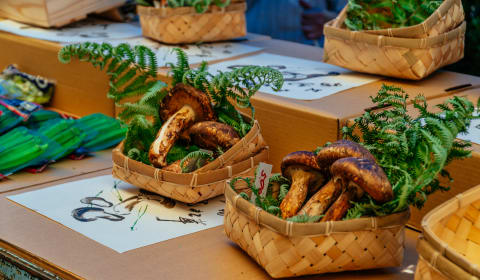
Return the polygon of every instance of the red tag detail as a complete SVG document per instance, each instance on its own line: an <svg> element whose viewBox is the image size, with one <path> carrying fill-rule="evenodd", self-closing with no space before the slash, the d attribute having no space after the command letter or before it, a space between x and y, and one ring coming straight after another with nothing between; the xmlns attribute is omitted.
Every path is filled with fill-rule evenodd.
<svg viewBox="0 0 480 280"><path fill-rule="evenodd" d="M68 156L69 159L74 160L81 160L85 158L86 156L85 154L79 155L72 154Z"/></svg>
<svg viewBox="0 0 480 280"><path fill-rule="evenodd" d="M33 174L41 173L42 172L47 168L48 164L46 164L40 167L34 168L30 167L23 169L26 171Z"/></svg>

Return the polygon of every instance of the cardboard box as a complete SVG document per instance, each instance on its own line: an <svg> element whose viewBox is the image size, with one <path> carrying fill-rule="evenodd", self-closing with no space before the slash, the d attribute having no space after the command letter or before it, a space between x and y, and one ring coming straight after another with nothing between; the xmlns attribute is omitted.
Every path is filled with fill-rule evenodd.
<svg viewBox="0 0 480 280"><path fill-rule="evenodd" d="M5 196L26 192L22 190L0 195L0 247L21 258L53 273L64 279L108 279L123 280L140 279L144 280L155 279L220 279L257 280L270 278L252 259L226 237L222 226L169 240L133 250L121 254L28 209L7 200ZM407 229L406 235L404 263L401 267L315 276L314 279L353 279L351 278L376 280L391 279L405 279L404 270L415 265L418 257L415 248L418 233ZM28 190L38 189L79 179L107 174L109 170L42 185Z"/></svg>
<svg viewBox="0 0 480 280"><path fill-rule="evenodd" d="M123 0L2 0L0 3L0 16L18 21L32 24L44 27L58 27L86 18L87 14L95 12L99 13L121 5L126 2Z"/></svg>
<svg viewBox="0 0 480 280"><path fill-rule="evenodd" d="M61 47L59 44L35 39L27 38L0 32L0 71L10 64L17 64L20 70L33 75L38 75L57 81L56 90L50 106L77 115L82 116L97 112L103 113L110 116L114 116L114 102L105 96L109 88L107 75L103 72L101 72L89 64L77 61L73 61L67 65L60 63L57 58L57 54Z"/></svg>

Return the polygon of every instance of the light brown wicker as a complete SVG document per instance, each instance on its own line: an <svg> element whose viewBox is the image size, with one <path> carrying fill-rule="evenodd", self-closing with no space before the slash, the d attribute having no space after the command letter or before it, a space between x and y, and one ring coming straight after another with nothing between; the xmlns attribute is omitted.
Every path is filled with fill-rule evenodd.
<svg viewBox="0 0 480 280"><path fill-rule="evenodd" d="M419 24L407 27L382 29L378 30L367 30L361 31L368 33L392 37L409 38L422 38L436 36L452 30L464 21L465 16L461 0L445 0L435 12L423 22ZM348 4L337 17L334 26L339 27L345 27L344 22L347 15Z"/></svg>
<svg viewBox="0 0 480 280"><path fill-rule="evenodd" d="M436 250L422 237L420 237L417 243L417 250L419 254L419 258L415 274L415 280L478 280L478 278L467 272L450 260L443 256Z"/></svg>
<svg viewBox="0 0 480 280"><path fill-rule="evenodd" d="M256 123L245 137L221 156L206 166L191 173L176 173L159 169L131 159L123 154L123 142L112 152L113 166L113 176L131 184L149 191L187 203L196 203L223 194L225 181L235 176L250 176L254 174L255 168L259 163L268 161L268 147L263 139L258 122L254 122Z"/></svg>
<svg viewBox="0 0 480 280"><path fill-rule="evenodd" d="M458 195L437 207L426 215L422 221L422 227L426 240L433 249L438 252L438 255L443 256L468 274L480 278L480 186L478 186ZM459 275L450 275L449 279L459 279ZM468 278L472 280L477 278Z"/></svg>
<svg viewBox="0 0 480 280"><path fill-rule="evenodd" d="M181 7L177 8L163 7L158 8L139 6L137 10L140 18L143 35L164 43L175 44L220 41L241 37L246 35L246 21L245 17L246 3L242 0L232 1L232 3L223 9L213 5L204 13L197 13L193 7Z"/></svg>
<svg viewBox="0 0 480 280"><path fill-rule="evenodd" d="M225 188L226 205L224 220L225 231L228 237L252 257L272 278L278 278L334 272L398 266L402 263L404 248L404 228L409 216L409 211L383 217L369 218L364 218L348 221L325 222L315 223L295 223L283 220L260 209L244 199L235 192L227 181ZM237 190L245 187L241 182L237 182L235 186Z"/></svg>
<svg viewBox="0 0 480 280"><path fill-rule="evenodd" d="M444 66L455 62L464 57L464 42L466 27L465 22L453 30L440 35L421 39L399 38L351 31L333 26L333 20L325 25L324 30L325 36L324 61L336 65L360 72L413 80L419 80L426 77L436 70Z"/></svg>

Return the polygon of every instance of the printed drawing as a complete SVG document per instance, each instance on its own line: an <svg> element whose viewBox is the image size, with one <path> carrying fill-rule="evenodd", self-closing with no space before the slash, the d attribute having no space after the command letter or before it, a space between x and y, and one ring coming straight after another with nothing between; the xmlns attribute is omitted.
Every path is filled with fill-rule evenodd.
<svg viewBox="0 0 480 280"><path fill-rule="evenodd" d="M321 77L333 76L337 76L341 74L340 73L335 71L331 71L326 73L320 73L306 74L288 71L287 67L283 65L265 65L268 67L279 70L283 75L284 79L285 82L300 81L316 78ZM248 66L256 66L254 65L233 65L226 67L231 70ZM323 83L320 85L324 86L328 83ZM289 85L293 85L293 83L289 83Z"/></svg>
<svg viewBox="0 0 480 280"><path fill-rule="evenodd" d="M184 235L219 226L223 224L223 210L226 202L223 197L214 198L197 204L185 204L141 189L121 181L116 180L110 175L72 182L7 197L9 199L30 209L118 252L123 252ZM51 203L51 197L60 197L55 203Z"/></svg>
<svg viewBox="0 0 480 280"><path fill-rule="evenodd" d="M126 199L123 199L120 194L117 187L120 182L119 181L115 181L112 189L116 192L119 202L115 204L98 195L104 192L102 190L96 197L87 197L80 199L80 202L86 206L74 209L72 212L72 217L78 221L83 222L92 222L98 219L105 219L114 222L118 222L124 220L125 216L132 214L135 207L142 202L149 201L154 201L158 202L167 208L174 208L176 203L175 200L168 198L140 189L137 195L132 196ZM136 225L140 219L146 212L148 205L146 205L142 213L141 207L138 212L143 214L135 221L134 225ZM126 211L118 210L122 205ZM130 226L131 230L135 230L134 226ZM92 217L86 217L90 215L95 215Z"/></svg>
<svg viewBox="0 0 480 280"><path fill-rule="evenodd" d="M156 54L159 66L165 66L167 62L172 62L176 61L176 56L172 49L179 47L184 50L188 57L190 64L198 64L204 61L210 61L221 60L259 51L262 49L260 48L238 43L224 42L183 45L165 45L147 38L141 37L137 37L133 38L118 40L113 40L105 38L104 40L93 40L99 42L107 42L115 46L122 43L126 43L130 45L143 45L153 50Z"/></svg>
<svg viewBox="0 0 480 280"><path fill-rule="evenodd" d="M89 41L125 40L127 38L135 38L141 36L141 30L140 26L128 23L123 23L107 22L95 19L88 19L60 28L50 28L52 29L38 27L9 20L0 20L0 30L22 36L68 44Z"/></svg>
<svg viewBox="0 0 480 280"><path fill-rule="evenodd" d="M210 66L210 72L223 71L229 71L244 66L253 66L251 65L270 67L279 70L284 76L284 83L283 87L280 91L275 92L267 87L262 87L259 91L266 93L284 97L305 100L311 100L318 99L355 87L378 80L377 77L361 74L354 73L348 70L332 65L320 62L295 58L267 53L258 54L234 60L221 62Z"/></svg>

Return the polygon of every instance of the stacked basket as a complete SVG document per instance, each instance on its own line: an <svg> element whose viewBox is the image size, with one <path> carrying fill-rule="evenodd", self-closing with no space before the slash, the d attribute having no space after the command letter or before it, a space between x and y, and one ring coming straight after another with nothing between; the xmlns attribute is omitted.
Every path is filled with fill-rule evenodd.
<svg viewBox="0 0 480 280"><path fill-rule="evenodd" d="M466 27L464 20L464 13L461 0L445 0L433 14L423 22L417 25L401 28L359 31L351 31L346 28L344 23L347 13L346 6L337 18L326 24L324 29L325 37L324 62L351 69L355 71L406 79L418 80L426 77L441 67L455 62L463 58L464 42Z"/></svg>
<svg viewBox="0 0 480 280"><path fill-rule="evenodd" d="M175 8L171 7L150 7L138 6L138 12L142 28L143 35L161 42L172 44L194 43L218 41L226 40L244 36L246 35L246 21L245 17L246 5L245 0L232 0L230 5L224 8L220 8L212 4L205 13L199 13L192 7L179 7Z"/></svg>
<svg viewBox="0 0 480 280"><path fill-rule="evenodd" d="M460 194L434 209L423 218L422 225L424 237L420 239L417 245L417 250L419 253L419 259L415 276L415 279L449 279L453 280L464 279L480 279L480 185L462 194Z"/></svg>
<svg viewBox="0 0 480 280"><path fill-rule="evenodd" d="M196 203L223 194L225 181L235 176L248 176L254 174L256 166L261 162L268 161L268 148L261 134L259 125L256 120L254 125L245 137L218 158L199 169L191 173L177 173L156 168L131 159L123 154L123 142L112 152L113 166L113 176L119 179L146 190L187 203Z"/></svg>
<svg viewBox="0 0 480 280"><path fill-rule="evenodd" d="M296 223L281 219L255 206L235 192L227 181L225 188L226 205L224 219L225 231L228 237L237 244L255 260L272 278L280 278L334 272L400 266L403 260L404 244L404 229L409 217L408 211L381 217L361 218L348 221L333 221L314 223ZM241 181L237 181L234 186L236 190L244 190L247 186Z"/></svg>

